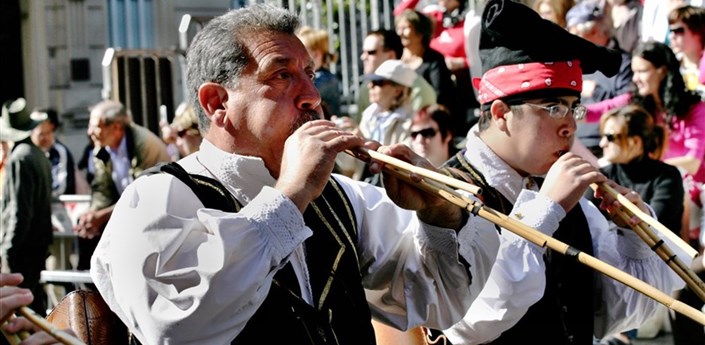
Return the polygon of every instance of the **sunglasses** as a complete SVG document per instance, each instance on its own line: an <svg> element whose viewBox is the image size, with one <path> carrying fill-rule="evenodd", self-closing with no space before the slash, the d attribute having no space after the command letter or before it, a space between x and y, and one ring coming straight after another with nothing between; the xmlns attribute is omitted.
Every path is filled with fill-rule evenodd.
<svg viewBox="0 0 705 345"><path fill-rule="evenodd" d="M368 55L376 55L377 51L378 50L363 50L363 53L366 53Z"/></svg>
<svg viewBox="0 0 705 345"><path fill-rule="evenodd" d="M197 132L198 134L198 128L196 125L192 126L192 127L178 131L177 134L178 137L181 138L188 134L195 135Z"/></svg>
<svg viewBox="0 0 705 345"><path fill-rule="evenodd" d="M685 27L681 26L677 27L675 27L669 28L670 32L674 34L675 35L681 35L684 33L685 29Z"/></svg>
<svg viewBox="0 0 705 345"><path fill-rule="evenodd" d="M422 137L427 139L435 137L438 132L435 128L430 127L417 131L413 131L410 133L413 140L414 139L419 135L423 136Z"/></svg>
<svg viewBox="0 0 705 345"><path fill-rule="evenodd" d="M603 134L602 137L606 139L609 142L613 142L621 137L621 135L619 134Z"/></svg>
<svg viewBox="0 0 705 345"><path fill-rule="evenodd" d="M382 87L388 85L393 85L394 83L388 80L371 80L370 83L374 86Z"/></svg>

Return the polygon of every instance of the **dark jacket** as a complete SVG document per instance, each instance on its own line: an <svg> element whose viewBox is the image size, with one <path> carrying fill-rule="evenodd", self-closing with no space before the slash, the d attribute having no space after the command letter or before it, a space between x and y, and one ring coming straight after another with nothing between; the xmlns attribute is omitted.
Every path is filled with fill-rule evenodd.
<svg viewBox="0 0 705 345"><path fill-rule="evenodd" d="M683 206L684 194L683 183L681 175L677 168L657 160L646 158L634 160L627 164L614 164L601 168L603 174L620 185L631 189L639 193L643 201L649 204L654 210L659 222L676 233L680 233L682 216L684 210ZM599 201L591 197L592 201L599 206Z"/></svg>

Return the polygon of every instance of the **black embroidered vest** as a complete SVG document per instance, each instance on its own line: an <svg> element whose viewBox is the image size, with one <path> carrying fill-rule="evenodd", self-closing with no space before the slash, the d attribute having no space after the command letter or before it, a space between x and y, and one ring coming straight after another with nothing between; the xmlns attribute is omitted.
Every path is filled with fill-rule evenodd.
<svg viewBox="0 0 705 345"><path fill-rule="evenodd" d="M350 202L337 181L331 177L321 196L312 202L304 213L305 224L313 230L313 235L305 241L305 253L314 303L314 307L306 303L300 298L299 285L290 262L275 274L273 284L266 299L232 344L366 344L375 345L375 339L370 312L361 283L361 274L358 264L356 219ZM242 207L217 180L198 175L190 175L175 163L156 168L176 176L187 184L204 202L205 206L236 213Z"/></svg>
<svg viewBox="0 0 705 345"><path fill-rule="evenodd" d="M594 271L572 258L547 248L544 258L546 265L546 289L542 298L530 308L515 326L505 332L490 344L513 344L536 343L557 345L568 344L592 345L594 325ZM460 152L443 165L450 174L482 187L484 204L505 214L511 211L512 205L504 196L486 183L484 177L463 157L464 152ZM579 205L577 205L563 219L553 237L574 247L590 255L593 253L592 240L587 221Z"/></svg>

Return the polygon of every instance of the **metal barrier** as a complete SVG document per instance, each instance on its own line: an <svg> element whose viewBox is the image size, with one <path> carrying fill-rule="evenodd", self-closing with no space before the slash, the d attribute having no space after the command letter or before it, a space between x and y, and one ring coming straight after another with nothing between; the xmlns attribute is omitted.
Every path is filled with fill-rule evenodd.
<svg viewBox="0 0 705 345"><path fill-rule="evenodd" d="M135 122L159 133L158 119L172 120L176 101L188 100L186 85L184 54L192 37L210 18L188 14L183 16L178 28L179 48L170 50L124 50L113 48L107 49L103 61L103 88L102 95L104 99L113 99L123 102L132 112ZM394 29L394 23L392 11L397 0L366 0L362 1L326 0L240 0L241 5L264 2L289 9L299 14L303 25L328 30L331 50L339 58L331 67L331 72L339 76L342 83L341 106L343 115L357 113L356 101L361 80L362 66L360 59L363 40L369 31L380 29ZM421 0L419 7L436 2L433 0ZM474 3L480 0L469 0L471 9L475 7Z"/></svg>
<svg viewBox="0 0 705 345"><path fill-rule="evenodd" d="M175 107L174 86L174 74L177 67L176 60L181 53L176 50L124 50L112 48L108 48L103 58L102 64L103 70L103 81L102 98L121 101L131 111L134 121L138 124L148 128L155 133L159 133L159 115L171 121L173 117Z"/></svg>

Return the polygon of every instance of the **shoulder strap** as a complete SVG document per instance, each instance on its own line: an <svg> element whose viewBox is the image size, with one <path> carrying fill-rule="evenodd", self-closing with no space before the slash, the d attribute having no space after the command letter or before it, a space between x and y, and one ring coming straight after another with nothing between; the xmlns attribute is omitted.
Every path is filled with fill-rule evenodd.
<svg viewBox="0 0 705 345"><path fill-rule="evenodd" d="M241 206L228 190L216 179L197 174L190 174L180 165L176 162L160 163L149 169L144 171L143 175L149 175L159 173L167 173L174 176L186 184L196 195L206 208L216 209L228 212L239 212Z"/></svg>
<svg viewBox="0 0 705 345"><path fill-rule="evenodd" d="M469 183L476 185L482 189L482 195L478 195L482 202L489 205L495 205L500 208L499 211L505 215L509 213L512 207L510 202L502 195L487 183L483 175L464 158L464 150L462 150L444 164L441 168L442 172L454 178L463 180Z"/></svg>

